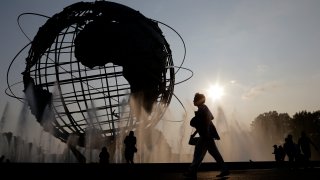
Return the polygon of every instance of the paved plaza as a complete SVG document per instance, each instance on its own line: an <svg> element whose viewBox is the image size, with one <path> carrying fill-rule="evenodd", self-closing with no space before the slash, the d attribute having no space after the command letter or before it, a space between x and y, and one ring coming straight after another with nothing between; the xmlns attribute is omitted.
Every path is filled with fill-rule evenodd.
<svg viewBox="0 0 320 180"><path fill-rule="evenodd" d="M2 177L21 178L21 176L27 179L72 179L114 179L151 180L168 180L191 179L183 177L183 173L187 168L189 163L162 163L140 164L136 164L132 166L125 164L118 164L102 165L95 163L80 164L76 163L69 164L63 163L46 163L42 164L36 163L1 163L0 166ZM277 179L281 180L302 179L320 179L320 169L319 162L313 162L313 168L303 169L305 168L296 168L292 169L284 167L276 167L273 162L236 162L232 163L228 163L231 173L228 177L218 178L215 176L219 173L215 163L203 163L200 168L196 178L199 180L223 179L238 180L270 180Z"/></svg>

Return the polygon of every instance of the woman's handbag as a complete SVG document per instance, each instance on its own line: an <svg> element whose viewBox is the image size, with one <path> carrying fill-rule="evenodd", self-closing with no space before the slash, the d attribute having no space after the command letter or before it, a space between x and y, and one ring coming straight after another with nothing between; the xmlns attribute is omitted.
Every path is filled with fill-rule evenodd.
<svg viewBox="0 0 320 180"><path fill-rule="evenodd" d="M199 137L196 137L190 136L189 143L189 145L196 145L199 139Z"/></svg>
<svg viewBox="0 0 320 180"><path fill-rule="evenodd" d="M194 132L194 133L190 135L190 136L188 144L191 145L196 145L199 139L199 137L195 137L195 136L197 133L197 131Z"/></svg>

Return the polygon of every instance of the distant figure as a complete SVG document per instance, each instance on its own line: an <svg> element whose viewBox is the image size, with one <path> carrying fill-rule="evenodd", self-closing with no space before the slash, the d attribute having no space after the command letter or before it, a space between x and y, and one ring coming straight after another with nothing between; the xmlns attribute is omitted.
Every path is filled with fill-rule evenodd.
<svg viewBox="0 0 320 180"><path fill-rule="evenodd" d="M211 156L215 159L220 168L220 174L216 177L221 177L229 175L230 173L215 143L215 139L219 140L220 138L218 134L212 121L214 118L212 114L208 108L205 104L205 95L198 93L196 93L193 101L194 105L198 107L198 111L195 112L195 117L190 121L190 125L195 128L198 133L200 138L195 146L195 148L192 162L188 169L188 171L184 173L184 176L193 178L197 178L197 171L204 157L208 151Z"/></svg>
<svg viewBox="0 0 320 180"><path fill-rule="evenodd" d="M126 136L124 140L125 148L125 158L127 162L127 163L132 164L134 164L134 153L138 152L137 151L136 144L136 137L134 136L134 132L132 131L130 131L128 136Z"/></svg>
<svg viewBox="0 0 320 180"><path fill-rule="evenodd" d="M103 146L99 155L99 163L102 164L109 164L109 159L110 157L109 152L108 152L106 147L104 145L104 148Z"/></svg>
<svg viewBox="0 0 320 180"><path fill-rule="evenodd" d="M277 146L278 145L273 145L273 149L274 148L272 155L273 153L275 157L276 165L277 167L281 167L283 166L283 162L285 157L285 152L282 146L281 145Z"/></svg>
<svg viewBox="0 0 320 180"><path fill-rule="evenodd" d="M285 154L286 156L283 146L279 145L278 147L278 151L280 159L280 162L283 162L285 158Z"/></svg>
<svg viewBox="0 0 320 180"><path fill-rule="evenodd" d="M277 162L280 162L281 157L280 154L279 149L277 145L273 145L273 149L274 148L272 155L273 153L275 157L275 161Z"/></svg>
<svg viewBox="0 0 320 180"><path fill-rule="evenodd" d="M301 136L298 141L298 146L301 151L303 156L303 159L305 162L307 166L309 162L311 157L311 144L318 152L318 148L317 147L306 134L303 130L301 133Z"/></svg>
<svg viewBox="0 0 320 180"><path fill-rule="evenodd" d="M285 142L283 146L284 146L284 150L288 158L290 168L293 168L295 159L297 152L296 146L294 142L293 143L293 138L291 134L290 134L285 138Z"/></svg>

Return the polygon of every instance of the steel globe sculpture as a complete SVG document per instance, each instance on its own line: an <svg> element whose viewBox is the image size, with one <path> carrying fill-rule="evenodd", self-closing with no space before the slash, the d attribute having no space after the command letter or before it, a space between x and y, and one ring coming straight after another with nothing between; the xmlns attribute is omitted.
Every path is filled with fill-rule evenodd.
<svg viewBox="0 0 320 180"><path fill-rule="evenodd" d="M173 95L175 79L174 67L170 48L157 22L126 6L112 2L100 1L94 2L81 2L70 5L61 12L56 14L47 20L45 24L41 27L32 41L26 60L26 67L23 73L24 93L32 113L43 127L63 142L67 142L70 137L77 137L76 145L84 146L88 143L87 137L90 133L98 143L112 140L120 132L135 129L138 125L149 129L157 124L170 102ZM142 118L141 114L146 114L146 118Z"/></svg>

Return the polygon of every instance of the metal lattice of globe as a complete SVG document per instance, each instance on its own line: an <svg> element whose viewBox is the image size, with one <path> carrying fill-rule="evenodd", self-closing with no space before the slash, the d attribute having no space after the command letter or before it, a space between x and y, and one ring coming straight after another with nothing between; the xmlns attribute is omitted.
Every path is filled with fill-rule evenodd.
<svg viewBox="0 0 320 180"><path fill-rule="evenodd" d="M64 142L67 142L70 135L77 135L79 140L77 145L84 146L86 133L93 130L100 139L105 140L115 137L119 132L130 129L142 124L147 128L155 126L169 104L173 94L174 86L174 71L170 47L156 21L147 18L140 13L126 6L111 2L97 1L95 2L81 2L70 5L61 12L56 14L47 20L45 24L40 28L33 40L26 61L26 67L23 73L24 91L31 110L39 122L45 129ZM147 113L147 119L140 119L138 111L133 111L132 101L137 108Z"/></svg>

